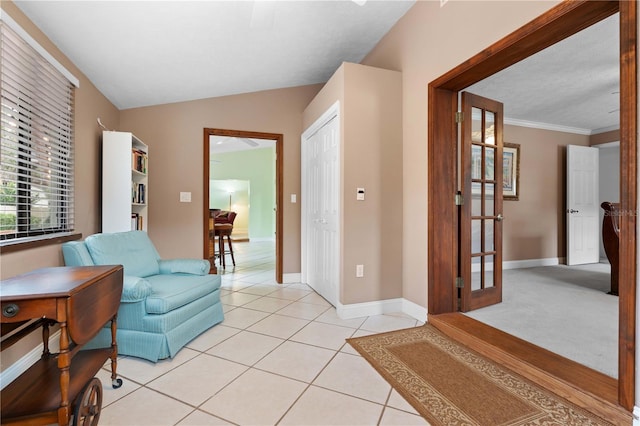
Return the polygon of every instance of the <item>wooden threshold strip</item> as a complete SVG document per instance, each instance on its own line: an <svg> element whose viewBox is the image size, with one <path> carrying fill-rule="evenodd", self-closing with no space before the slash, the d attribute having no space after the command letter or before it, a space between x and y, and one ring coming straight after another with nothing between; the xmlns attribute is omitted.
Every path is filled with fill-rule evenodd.
<svg viewBox="0 0 640 426"><path fill-rule="evenodd" d="M618 381L604 374L497 329L460 313L446 313L428 316L428 322L445 334L493 361L508 368L561 397L594 414L615 424L632 424L632 414L618 404Z"/></svg>

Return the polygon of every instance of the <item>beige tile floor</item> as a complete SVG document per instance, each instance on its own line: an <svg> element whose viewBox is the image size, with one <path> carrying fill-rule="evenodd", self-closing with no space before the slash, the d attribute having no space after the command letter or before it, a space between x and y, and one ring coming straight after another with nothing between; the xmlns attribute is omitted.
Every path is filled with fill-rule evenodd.
<svg viewBox="0 0 640 426"><path fill-rule="evenodd" d="M309 287L301 283L280 285L275 283L273 243L264 242L234 243L237 267L222 272L222 300L225 310L225 320L193 340L173 358L154 363L132 357L118 357L118 373L125 383L117 391L110 387L110 369L101 370L99 377L104 385L100 425L422 425L428 424L366 361L345 342L347 338L419 325L416 320L400 313L345 320L338 318L335 309Z"/></svg>

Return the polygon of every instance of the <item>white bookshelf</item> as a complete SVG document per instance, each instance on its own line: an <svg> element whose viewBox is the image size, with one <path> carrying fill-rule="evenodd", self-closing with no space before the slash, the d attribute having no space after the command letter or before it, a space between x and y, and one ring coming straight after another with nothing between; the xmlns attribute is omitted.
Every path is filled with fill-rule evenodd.
<svg viewBox="0 0 640 426"><path fill-rule="evenodd" d="M103 131L102 150L102 232L106 233L119 232L137 229L147 231L148 219L148 146L130 132Z"/></svg>

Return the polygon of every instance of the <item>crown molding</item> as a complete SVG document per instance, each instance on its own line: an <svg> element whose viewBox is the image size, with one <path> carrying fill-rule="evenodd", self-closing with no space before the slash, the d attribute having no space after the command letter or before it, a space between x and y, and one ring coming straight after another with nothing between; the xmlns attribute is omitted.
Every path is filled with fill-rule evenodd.
<svg viewBox="0 0 640 426"><path fill-rule="evenodd" d="M587 135L589 136L619 129L619 126L611 126L592 130L588 129L572 127L532 121L516 119L505 117L504 120L504 124L512 125L516 126L563 132L583 135Z"/></svg>
<svg viewBox="0 0 640 426"><path fill-rule="evenodd" d="M589 129L578 128L558 125L546 123L536 122L505 117L504 120L504 124L512 125L516 126L532 128L555 131L578 134L583 135L591 135L592 131Z"/></svg>

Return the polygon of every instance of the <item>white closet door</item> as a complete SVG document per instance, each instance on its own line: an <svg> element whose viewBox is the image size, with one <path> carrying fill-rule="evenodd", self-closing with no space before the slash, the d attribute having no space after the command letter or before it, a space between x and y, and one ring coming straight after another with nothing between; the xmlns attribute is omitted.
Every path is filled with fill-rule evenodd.
<svg viewBox="0 0 640 426"><path fill-rule="evenodd" d="M305 254L307 284L334 306L338 302L340 245L339 236L339 204L340 186L339 153L339 121L333 118L306 140L304 170L306 184L304 198L306 202L306 247Z"/></svg>

